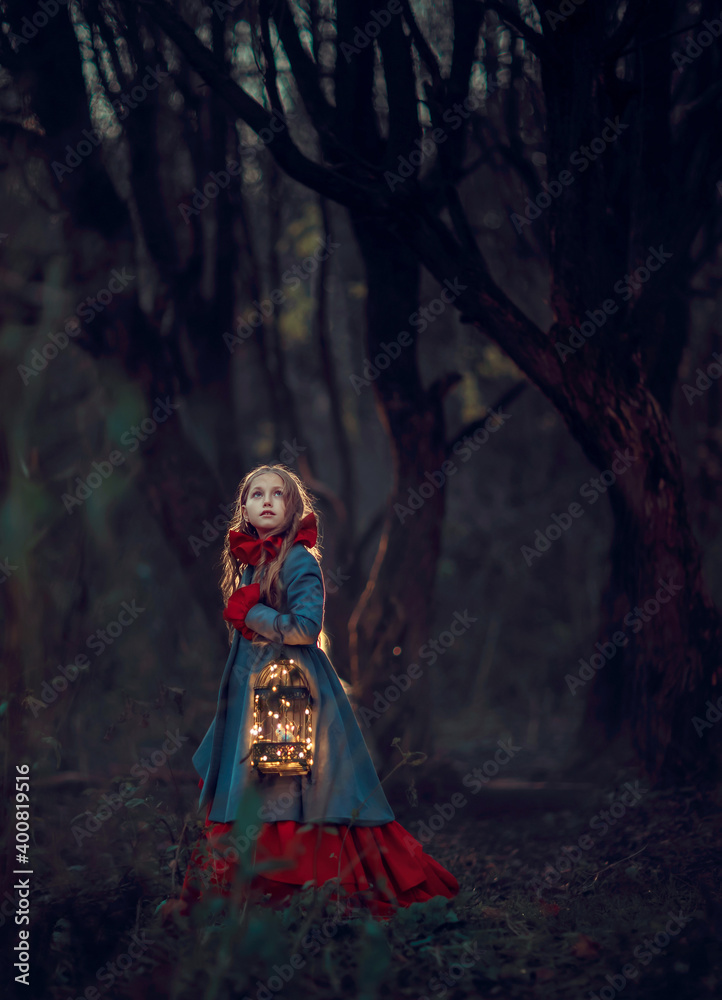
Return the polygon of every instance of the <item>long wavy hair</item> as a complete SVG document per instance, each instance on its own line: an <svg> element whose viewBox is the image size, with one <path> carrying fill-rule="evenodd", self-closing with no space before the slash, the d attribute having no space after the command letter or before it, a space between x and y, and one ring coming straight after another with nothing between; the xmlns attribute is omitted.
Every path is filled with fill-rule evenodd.
<svg viewBox="0 0 722 1000"><path fill-rule="evenodd" d="M284 561L294 542L301 521L307 514L313 514L318 528L318 517L309 494L296 474L281 464L259 465L246 474L239 485L225 538L221 561L220 589L225 605L233 591L239 587L246 564L239 562L230 550L230 530L242 531L258 538L258 532L244 516L243 509L253 481L257 476L266 473L273 473L279 476L284 483L283 498L285 505L285 519L278 533L284 536L282 545L277 556L268 562L264 552L254 572L253 581L260 584L261 602L279 610L282 593L280 574ZM320 548L318 543L308 550L320 561ZM229 640L233 638L234 626L228 622Z"/></svg>

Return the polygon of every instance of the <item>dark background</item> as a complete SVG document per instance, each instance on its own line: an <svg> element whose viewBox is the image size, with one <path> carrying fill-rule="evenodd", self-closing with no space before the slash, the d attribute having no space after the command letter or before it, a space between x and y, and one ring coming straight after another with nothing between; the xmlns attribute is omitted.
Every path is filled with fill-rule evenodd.
<svg viewBox="0 0 722 1000"><path fill-rule="evenodd" d="M455 989L515 995L600 989L678 897L681 878L698 921L627 995L666 995L712 996L719 983L715 836L720 735L719 503L722 445L718 376L722 157L719 6L703 2L421 3L189 3L47 2L44 7L1 1L0 74L2 432L0 436L4 773L11 788L17 763L31 763L35 871L33 989L49 997L79 996L128 930L153 927L156 958L114 982L116 993L191 989L203 997L250 989L238 948L255 957L249 925L229 944L216 981L177 929L160 931L154 906L177 891L198 824L191 756L211 720L228 644L217 578L225 521L241 476L258 462L285 462L316 497L322 527L329 653L352 698L381 780L402 760L390 743L429 755L421 767L396 770L385 786L398 817L416 834L503 740L523 749L426 846L461 879L463 936L490 950ZM456 959L460 940L429 910L429 968L415 980L406 967L418 929L362 930L370 953L350 979L320 966L302 988L322 996L433 995L430 976ZM538 872L588 828L590 817L640 777L649 793L627 824L542 895L518 871L522 862ZM109 793L133 786L134 796L86 840L76 832ZM569 685L598 643L609 652L591 681ZM631 622L664 580L679 588L673 599ZM648 852L610 877L597 900L597 873L635 853L643 840ZM620 453L634 458L609 487L584 486L612 468ZM335 940L339 970L357 959L353 936ZM171 731L181 745L151 770L146 763ZM416 662L423 673L404 690L392 681ZM469 623L449 644L455 615ZM652 273L653 250L672 255Z"/></svg>

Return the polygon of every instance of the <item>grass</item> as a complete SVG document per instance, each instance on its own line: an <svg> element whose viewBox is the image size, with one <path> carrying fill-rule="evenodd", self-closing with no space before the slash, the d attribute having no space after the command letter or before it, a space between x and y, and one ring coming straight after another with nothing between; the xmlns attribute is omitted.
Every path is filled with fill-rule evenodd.
<svg viewBox="0 0 722 1000"><path fill-rule="evenodd" d="M61 829L70 820L62 801L44 797L46 815L37 817L38 842L33 846L33 985L25 995L61 1000L162 996L182 1000L224 1000L228 998L315 997L325 1000L391 998L543 997L552 1000L611 1000L614 996L700 1000L722 994L722 901L720 889L722 814L717 796L690 788L648 792L593 843L553 885L534 889L529 880L590 830L590 819L610 804L590 795L569 808L537 811L531 815L461 815L437 834L426 850L459 877L462 892L453 900L438 898L402 909L386 923L362 914L340 919L328 890L306 890L281 910L262 905L228 905L218 898L196 909L190 922L161 923L158 905L176 894L201 822L182 816L177 796L163 788L129 801L77 848ZM645 945L680 910L687 921L656 954Z"/></svg>

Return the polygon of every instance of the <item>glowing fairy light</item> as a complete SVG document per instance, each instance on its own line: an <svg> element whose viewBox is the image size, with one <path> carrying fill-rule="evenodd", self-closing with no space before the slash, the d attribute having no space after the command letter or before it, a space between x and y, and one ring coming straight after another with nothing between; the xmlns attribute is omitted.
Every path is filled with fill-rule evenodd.
<svg viewBox="0 0 722 1000"><path fill-rule="evenodd" d="M268 664L260 673L254 687L253 714L253 726L250 731L250 765L262 773L285 774L307 774L313 762L312 711L313 700L306 675L297 661L285 659Z"/></svg>

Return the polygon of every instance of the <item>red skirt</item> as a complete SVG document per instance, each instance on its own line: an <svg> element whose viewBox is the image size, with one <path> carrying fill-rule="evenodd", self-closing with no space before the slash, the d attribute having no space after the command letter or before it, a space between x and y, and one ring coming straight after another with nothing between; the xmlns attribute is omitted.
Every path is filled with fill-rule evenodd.
<svg viewBox="0 0 722 1000"><path fill-rule="evenodd" d="M396 821L374 826L327 824L310 827L295 821L264 822L255 845L254 864L262 864L262 874L255 874L247 889L269 897L272 904L281 903L308 883L318 887L332 879L339 879L342 900L351 908L365 907L375 916L384 919L390 917L397 908L438 896L453 898L459 891L458 880L440 864L424 852L422 845ZM207 818L204 841L200 841L192 853L181 896L185 910L202 896L204 889L229 896L238 868L238 855L229 839L233 823L210 822Z"/></svg>

